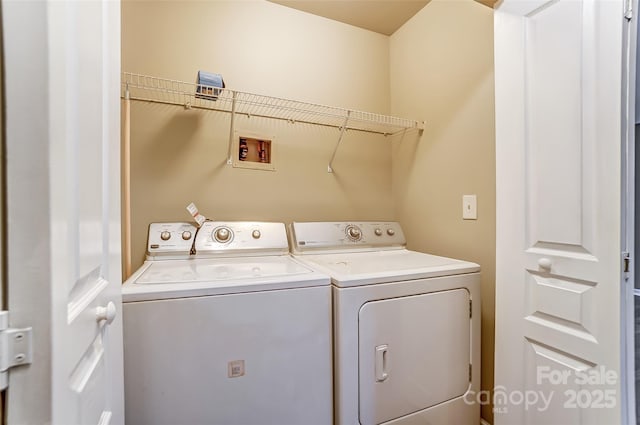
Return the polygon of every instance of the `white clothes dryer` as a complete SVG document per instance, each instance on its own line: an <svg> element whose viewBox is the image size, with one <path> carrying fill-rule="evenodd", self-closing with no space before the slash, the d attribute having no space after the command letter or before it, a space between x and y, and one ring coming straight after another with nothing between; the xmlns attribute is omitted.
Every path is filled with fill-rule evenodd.
<svg viewBox="0 0 640 425"><path fill-rule="evenodd" d="M332 277L334 320L334 420L336 425L427 425L477 425L480 421L480 409L474 398L480 387L480 311L479 264L407 250L405 238L399 224L395 222L323 222L319 223L292 223L289 234L293 254L308 265Z"/></svg>
<svg viewBox="0 0 640 425"><path fill-rule="evenodd" d="M329 277L301 264L289 255L285 225L280 223L236 222L205 222L199 230L187 223L153 223L149 228L147 261L123 285L125 398L126 423L138 425L299 425L332 425L331 293Z"/></svg>

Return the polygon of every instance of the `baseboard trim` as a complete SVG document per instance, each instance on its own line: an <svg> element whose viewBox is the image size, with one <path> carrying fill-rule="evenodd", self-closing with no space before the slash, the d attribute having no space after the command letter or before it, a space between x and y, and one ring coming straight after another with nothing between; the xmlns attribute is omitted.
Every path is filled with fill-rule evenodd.
<svg viewBox="0 0 640 425"><path fill-rule="evenodd" d="M482 425L491 425L490 423L485 420L481 418L480 422L481 424Z"/></svg>

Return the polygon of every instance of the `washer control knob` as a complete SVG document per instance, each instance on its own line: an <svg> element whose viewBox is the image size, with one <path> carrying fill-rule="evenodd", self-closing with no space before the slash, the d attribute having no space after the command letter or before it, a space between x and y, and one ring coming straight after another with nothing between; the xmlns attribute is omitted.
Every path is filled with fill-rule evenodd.
<svg viewBox="0 0 640 425"><path fill-rule="evenodd" d="M170 239L171 237L171 233L168 231L162 231L160 235L160 236L163 241L166 241Z"/></svg>
<svg viewBox="0 0 640 425"><path fill-rule="evenodd" d="M381 236L383 232L382 231L380 228L376 228L374 231L375 235L380 236Z"/></svg>
<svg viewBox="0 0 640 425"><path fill-rule="evenodd" d="M395 230L390 228L391 229L387 229L387 234L390 236L394 236L395 234Z"/></svg>
<svg viewBox="0 0 640 425"><path fill-rule="evenodd" d="M253 230L252 235L253 238L255 239L259 239L261 236L261 232L258 230Z"/></svg>
<svg viewBox="0 0 640 425"><path fill-rule="evenodd" d="M182 234L183 241L184 240L190 240L192 235L190 231L184 231Z"/></svg>
<svg viewBox="0 0 640 425"><path fill-rule="evenodd" d="M361 232L360 229L354 226L351 226L347 228L347 236L351 239L355 241L359 240L361 236Z"/></svg>
<svg viewBox="0 0 640 425"><path fill-rule="evenodd" d="M226 242L230 239L231 233L229 229L224 227L221 227L216 230L214 234L215 239L219 242Z"/></svg>

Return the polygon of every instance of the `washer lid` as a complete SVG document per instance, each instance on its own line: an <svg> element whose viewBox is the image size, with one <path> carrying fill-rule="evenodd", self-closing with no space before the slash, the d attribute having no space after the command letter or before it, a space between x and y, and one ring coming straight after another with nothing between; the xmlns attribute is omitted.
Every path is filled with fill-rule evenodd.
<svg viewBox="0 0 640 425"><path fill-rule="evenodd" d="M334 284L340 287L346 287L417 279L471 273L480 271L480 266L475 263L408 250L402 249L398 250L389 250L362 252L327 254L307 255L296 257L311 264L318 270L331 276Z"/></svg>
<svg viewBox="0 0 640 425"><path fill-rule="evenodd" d="M205 259L146 261L141 268L125 282L122 289L123 301L138 301L197 296L228 294L329 285L330 281L329 276L316 272L287 255L281 256Z"/></svg>

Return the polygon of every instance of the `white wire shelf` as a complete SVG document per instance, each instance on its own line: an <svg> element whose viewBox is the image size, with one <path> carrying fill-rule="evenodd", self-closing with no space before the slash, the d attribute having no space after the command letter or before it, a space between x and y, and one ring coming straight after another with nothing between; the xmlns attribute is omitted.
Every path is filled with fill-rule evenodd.
<svg viewBox="0 0 640 425"><path fill-rule="evenodd" d="M412 129L423 131L424 122L397 117L305 102L261 95L224 88L220 88L126 72L122 76L122 98L183 106L189 109L194 108L227 112L232 114L232 126L230 134L230 148L233 134L234 119L236 114L285 120L292 123L299 122L333 127L341 129L339 140L328 168L332 172L331 163L346 129L389 135Z"/></svg>

